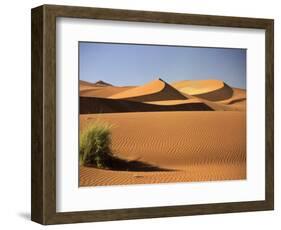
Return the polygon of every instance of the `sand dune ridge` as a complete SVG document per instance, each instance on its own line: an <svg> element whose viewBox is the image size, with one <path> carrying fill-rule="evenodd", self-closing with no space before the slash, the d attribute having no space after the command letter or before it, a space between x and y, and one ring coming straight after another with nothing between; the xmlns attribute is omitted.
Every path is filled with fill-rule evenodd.
<svg viewBox="0 0 281 230"><path fill-rule="evenodd" d="M123 99L142 102L149 101L154 101L175 100L179 100L188 99L183 94L173 87L161 79L157 79L157 80L152 81L144 85L130 89L114 95L109 98L114 99Z"/></svg>

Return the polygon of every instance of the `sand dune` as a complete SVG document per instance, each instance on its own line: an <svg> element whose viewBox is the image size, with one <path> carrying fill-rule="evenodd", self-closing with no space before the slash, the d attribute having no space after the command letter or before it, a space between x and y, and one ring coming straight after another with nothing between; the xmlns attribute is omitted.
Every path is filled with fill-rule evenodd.
<svg viewBox="0 0 281 230"><path fill-rule="evenodd" d="M246 90L242 89L234 88L232 88L233 92L233 96L230 98L219 102L220 104L225 105L232 110L246 111Z"/></svg>
<svg viewBox="0 0 281 230"><path fill-rule="evenodd" d="M81 80L79 80L79 83L80 87L83 86L95 86L95 83L85 81Z"/></svg>
<svg viewBox="0 0 281 230"><path fill-rule="evenodd" d="M199 98L196 96L191 96L191 99L189 100L198 100L205 104L209 107L214 111L246 111L246 103L245 99L241 99L237 98L236 100L232 100L231 98L223 101L212 101L201 98Z"/></svg>
<svg viewBox="0 0 281 230"><path fill-rule="evenodd" d="M92 122L96 120L107 122L112 125L112 142L111 149L114 155L114 159L118 159L118 167L105 170L92 167L80 166L80 186L162 183L198 181L246 179L246 90L231 87L222 81L212 80L204 80L196 81L192 80L177 82L170 85L161 79L158 79L141 86L131 86L117 87L101 81L94 83L80 81L80 133ZM138 165L138 169L134 168Z"/></svg>
<svg viewBox="0 0 281 230"><path fill-rule="evenodd" d="M198 103L202 103L202 100L198 98L192 98L188 99L180 100L175 100L159 101L148 101L144 102L147 104L162 105L178 105L183 104Z"/></svg>
<svg viewBox="0 0 281 230"><path fill-rule="evenodd" d="M114 86L111 84L100 80L94 83L95 86L103 87L110 86Z"/></svg>
<svg viewBox="0 0 281 230"><path fill-rule="evenodd" d="M94 82L94 83L81 80L79 80L80 87L81 86L88 86L95 87L99 87L114 86L112 85L111 84L100 80L96 82Z"/></svg>
<svg viewBox="0 0 281 230"><path fill-rule="evenodd" d="M232 88L222 81L214 80L185 80L173 83L172 84L173 86L184 94L188 97L194 99L200 100L211 108L216 111L246 111L246 90L236 88Z"/></svg>
<svg viewBox="0 0 281 230"><path fill-rule="evenodd" d="M162 105L180 105L194 103L200 103L206 105L214 111L245 111L246 109L246 100L245 98L237 97L231 98L227 100L223 101L217 101L219 102L214 101L210 101L205 99L194 96L189 95L190 99L181 100L177 100L157 101L151 101L153 102L148 101L144 102L147 104Z"/></svg>
<svg viewBox="0 0 281 230"><path fill-rule="evenodd" d="M180 100L187 99L184 95L177 90L161 79L157 79L157 80L152 81L144 85L127 90L120 93L118 93L110 97L112 99L122 99L136 101L142 102L149 101L155 101L176 100Z"/></svg>
<svg viewBox="0 0 281 230"><path fill-rule="evenodd" d="M96 97L107 98L113 95L127 90L130 89L135 88L131 86L124 87L106 86L103 87L88 87L80 90L80 96L83 97Z"/></svg>
<svg viewBox="0 0 281 230"><path fill-rule="evenodd" d="M233 92L233 94L231 98L221 101L221 103L228 104L233 104L237 101L241 101L246 100L246 90L237 88L232 88Z"/></svg>
<svg viewBox="0 0 281 230"><path fill-rule="evenodd" d="M199 181L213 180L246 179L246 125L245 112L196 112L192 112L153 112L137 113L82 115L80 117L80 126L82 130L90 123L97 119L108 122L114 125L112 132L112 147L113 153L118 155L118 157L129 160L136 160L163 168L169 169L174 171L162 172L132 172L103 170L85 167L81 167L80 172L80 186L119 184L155 183L168 182Z"/></svg>
<svg viewBox="0 0 281 230"><path fill-rule="evenodd" d="M224 83L223 87L214 91L208 92L209 93L198 94L196 95L197 97L205 99L211 101L220 101L224 100L229 99L233 96L233 92L232 88L228 86L228 85Z"/></svg>
<svg viewBox="0 0 281 230"><path fill-rule="evenodd" d="M166 102L162 104L160 103L156 104L152 103L145 103L134 101L115 99L104 98L86 97L80 97L80 114L106 113L117 113L132 112L167 111L209 111L214 110L204 103L197 100L190 100L192 101L185 100L180 103L170 103L170 104Z"/></svg>
<svg viewBox="0 0 281 230"><path fill-rule="evenodd" d="M172 85L181 92L187 94L187 95L191 95L211 101L219 101L228 99L232 97L233 93L232 88L222 81L216 80L185 80L187 81L182 81L173 83Z"/></svg>
<svg viewBox="0 0 281 230"><path fill-rule="evenodd" d="M80 80L79 82L80 92L80 97L97 97L106 98L113 95L129 89L134 88L134 86L126 86L122 87L114 86L106 82L100 81L98 81L94 83L92 83Z"/></svg>
<svg viewBox="0 0 281 230"><path fill-rule="evenodd" d="M120 99L128 101L142 102L147 104L164 105L171 105L188 104L191 102L197 102L206 105L216 111L246 111L246 91L242 89L232 88L222 81L214 80L188 80L172 83L172 86L161 79L157 79L142 86L112 86L111 84L101 81L95 83L91 83L83 81L80 81L80 97L92 97L99 98ZM122 109L121 111L132 111L134 110ZM144 108L149 108L146 104ZM148 111L139 109L138 111ZM91 109L87 109L88 113ZM172 107L168 110L171 111ZM105 107L109 107L106 104ZM114 110L118 112L118 109Z"/></svg>
<svg viewBox="0 0 281 230"><path fill-rule="evenodd" d="M171 83L171 85L182 92L183 92L190 95L195 95L207 93L218 90L224 87L224 82L219 80L214 80L210 79L208 80L186 80L178 81Z"/></svg>
<svg viewBox="0 0 281 230"><path fill-rule="evenodd" d="M90 88L95 88L95 87L94 83L87 82L82 80L79 80L79 84L80 92L83 90L92 89Z"/></svg>
<svg viewBox="0 0 281 230"><path fill-rule="evenodd" d="M208 106L214 111L244 111L244 108L240 108L240 109L233 107L229 105L218 102L215 102L200 98L201 101Z"/></svg>

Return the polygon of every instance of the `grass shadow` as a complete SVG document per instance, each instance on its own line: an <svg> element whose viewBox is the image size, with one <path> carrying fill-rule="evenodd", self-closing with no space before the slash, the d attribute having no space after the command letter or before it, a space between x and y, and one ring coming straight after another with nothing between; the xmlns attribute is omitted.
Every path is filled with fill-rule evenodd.
<svg viewBox="0 0 281 230"><path fill-rule="evenodd" d="M163 168L146 163L136 160L127 160L116 157L117 156L108 155L107 159L105 159L103 163L105 167L103 169L111 170L116 171L126 171L145 172L165 171L174 171L176 170ZM100 168L93 164L87 164L84 166L91 167Z"/></svg>

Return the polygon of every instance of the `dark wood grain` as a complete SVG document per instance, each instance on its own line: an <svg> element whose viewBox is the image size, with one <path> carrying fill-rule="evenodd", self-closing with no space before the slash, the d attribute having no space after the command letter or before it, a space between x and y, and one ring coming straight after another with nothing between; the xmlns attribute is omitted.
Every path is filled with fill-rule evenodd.
<svg viewBox="0 0 281 230"><path fill-rule="evenodd" d="M274 59L273 20L265 19L214 16L172 13L154 12L135 11L95 8L66 6L45 5L32 9L32 131L32 170L32 195L31 216L32 220L42 224L53 224L131 219L207 214L239 212L265 210L272 210L274 206L274 94L273 89L274 85L273 72ZM141 208L95 211L72 212L56 213L56 206L56 21L56 17L66 17L96 19L132 21L137 22L160 23L231 27L264 29L266 33L266 135L266 185L265 189L266 199L262 201L209 204Z"/></svg>
<svg viewBox="0 0 281 230"><path fill-rule="evenodd" d="M266 63L266 80L266 96L265 100L266 104L266 134L266 151L266 176L265 174L266 182L266 200L273 210L274 208L274 23L275 22L271 21L266 28L266 55L265 59Z"/></svg>
<svg viewBox="0 0 281 230"><path fill-rule="evenodd" d="M31 81L32 86L31 87L31 98L32 102L31 109L31 125L32 135L31 142L32 140L31 151L32 151L31 158L31 216L32 220L43 223L43 206L44 208L43 199L43 163L42 159L43 155L43 7L39 7L41 8L34 9L32 13L32 23L31 27L32 37L32 45L31 49L32 54L31 61L32 66Z"/></svg>

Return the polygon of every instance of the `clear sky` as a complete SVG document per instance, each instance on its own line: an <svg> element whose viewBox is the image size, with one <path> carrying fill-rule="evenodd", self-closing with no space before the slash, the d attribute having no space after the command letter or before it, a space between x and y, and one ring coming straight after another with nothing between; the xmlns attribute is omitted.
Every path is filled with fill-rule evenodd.
<svg viewBox="0 0 281 230"><path fill-rule="evenodd" d="M159 77L169 83L170 82L181 80L189 80L212 79L222 80L232 87L246 88L246 49L210 48L174 46L140 45L107 43L79 42L79 76L82 81L95 82L101 80L117 86L134 85L141 85L146 83Z"/></svg>

